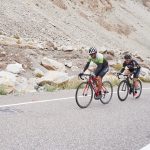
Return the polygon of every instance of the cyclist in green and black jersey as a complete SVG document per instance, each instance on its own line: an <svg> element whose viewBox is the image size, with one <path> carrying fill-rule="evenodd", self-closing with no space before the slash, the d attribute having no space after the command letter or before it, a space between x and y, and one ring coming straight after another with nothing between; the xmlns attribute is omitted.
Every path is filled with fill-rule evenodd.
<svg viewBox="0 0 150 150"><path fill-rule="evenodd" d="M83 72L80 73L79 76L82 76L84 73L88 68L91 62L94 62L97 66L97 67L94 72L93 75L96 76L97 80L97 87L100 95L101 95L102 81L102 79L106 73L107 73L109 69L107 60L106 60L102 54L98 53L96 48L92 47L89 49L89 55L90 55L87 63L84 68Z"/></svg>

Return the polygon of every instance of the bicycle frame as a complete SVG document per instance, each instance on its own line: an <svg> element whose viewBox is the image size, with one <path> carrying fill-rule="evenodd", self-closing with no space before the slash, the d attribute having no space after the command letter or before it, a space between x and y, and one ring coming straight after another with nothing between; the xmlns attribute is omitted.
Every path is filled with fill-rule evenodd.
<svg viewBox="0 0 150 150"><path fill-rule="evenodd" d="M131 85L130 80L131 78L129 76L121 74L122 75L124 76L124 80L128 81L127 82L128 87L131 88L132 88L132 83ZM118 76L120 75L117 75L119 80L120 79L122 79Z"/></svg>
<svg viewBox="0 0 150 150"><path fill-rule="evenodd" d="M98 89L97 91L96 86L94 86L93 82L98 80L96 80L96 77L95 77L89 77L88 82L88 84L91 84L94 92L95 92L96 96L98 96ZM86 87L85 86L85 88L86 88Z"/></svg>
<svg viewBox="0 0 150 150"><path fill-rule="evenodd" d="M96 95L97 97L99 94L99 92L96 87L98 87L93 84L94 80L96 83L97 81L96 77L89 76L89 78L87 82L88 82L88 84L91 84L94 92ZM105 90L106 92L106 88L102 85L102 86L101 90L103 91L103 94ZM86 86L83 91L84 93L87 88L87 84Z"/></svg>

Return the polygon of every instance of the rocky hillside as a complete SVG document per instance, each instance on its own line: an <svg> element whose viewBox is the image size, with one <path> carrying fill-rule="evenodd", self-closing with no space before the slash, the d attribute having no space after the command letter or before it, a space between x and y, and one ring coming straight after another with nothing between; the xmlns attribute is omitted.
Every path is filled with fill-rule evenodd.
<svg viewBox="0 0 150 150"><path fill-rule="evenodd" d="M70 76L79 72L86 61L88 47L95 46L108 57L111 68L110 72L119 69L123 54L127 52L132 53L133 57L139 61L143 68L142 75L150 75L150 59L149 61L150 55L150 0L23 0L25 1L19 0L0 0L0 78L0 84L12 87L9 91L20 90L29 91L29 89L34 90L34 86L37 82L42 84L48 81L50 83L54 80L56 84L70 80ZM46 70L52 70L57 72L49 72ZM53 74L56 78L55 79L51 78ZM61 75L58 71L64 72ZM58 80L60 77L62 80ZM10 64L15 64L14 66ZM14 79L12 83L12 78Z"/></svg>
<svg viewBox="0 0 150 150"><path fill-rule="evenodd" d="M145 56L150 55L150 44L149 40L150 28L150 0L77 0L23 0L25 1L17 0L1 0L0 3L1 7L0 12L0 32L7 34L9 36L18 34L20 36L26 38L34 38L42 40L48 40L56 42L59 46L64 45L78 45L95 46L99 48L103 46L110 48L120 48L126 50L136 51L141 54Z"/></svg>

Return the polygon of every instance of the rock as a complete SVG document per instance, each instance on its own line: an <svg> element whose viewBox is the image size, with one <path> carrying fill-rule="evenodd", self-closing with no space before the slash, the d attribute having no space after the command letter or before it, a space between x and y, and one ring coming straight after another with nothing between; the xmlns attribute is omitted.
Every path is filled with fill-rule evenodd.
<svg viewBox="0 0 150 150"><path fill-rule="evenodd" d="M19 76L19 77L16 78L15 87L15 91L20 92L25 92L27 88L28 84L27 79L24 77Z"/></svg>
<svg viewBox="0 0 150 150"><path fill-rule="evenodd" d="M0 94L8 94L12 93L15 89L16 75L12 73L4 71L0 71L0 83L1 91L2 93Z"/></svg>
<svg viewBox="0 0 150 150"><path fill-rule="evenodd" d="M11 64L7 65L6 70L9 72L16 74L18 74L24 71L25 71L22 66L22 64L17 63L15 64Z"/></svg>
<svg viewBox="0 0 150 150"><path fill-rule="evenodd" d="M42 78L37 79L38 86L39 85L50 84L54 83L55 84L60 84L65 82L69 80L69 77L67 73L55 71L51 71L47 72Z"/></svg>
<svg viewBox="0 0 150 150"><path fill-rule="evenodd" d="M4 35L0 35L0 39L1 43L0 44L3 45L7 46L8 45L12 46L16 45L16 43L18 40L17 39L12 37L8 37Z"/></svg>
<svg viewBox="0 0 150 150"><path fill-rule="evenodd" d="M70 52L74 50L75 49L71 46L63 46L62 49L63 51L67 51L68 52L69 51Z"/></svg>
<svg viewBox="0 0 150 150"><path fill-rule="evenodd" d="M28 85L25 91L28 92L32 93L30 92L36 92L35 86L37 85L37 79L35 78L30 78L28 81Z"/></svg>
<svg viewBox="0 0 150 150"><path fill-rule="evenodd" d="M126 51L122 53L122 57L123 56L131 53L128 51Z"/></svg>
<svg viewBox="0 0 150 150"><path fill-rule="evenodd" d="M136 58L142 62L145 61L139 56L135 56L135 58Z"/></svg>
<svg viewBox="0 0 150 150"><path fill-rule="evenodd" d="M108 62L109 66L113 67L116 63L117 64L118 63L114 60L109 60Z"/></svg>
<svg viewBox="0 0 150 150"><path fill-rule="evenodd" d="M140 74L143 76L148 75L150 75L150 70L146 68L143 68L142 66Z"/></svg>
<svg viewBox="0 0 150 150"><path fill-rule="evenodd" d="M76 66L72 66L71 69L73 71L78 71L80 69Z"/></svg>
<svg viewBox="0 0 150 150"><path fill-rule="evenodd" d="M117 60L117 64L123 64L124 60L119 60L121 59Z"/></svg>
<svg viewBox="0 0 150 150"><path fill-rule="evenodd" d="M142 62L138 64L140 65L140 66L144 68L150 69L150 66L144 62Z"/></svg>
<svg viewBox="0 0 150 150"><path fill-rule="evenodd" d="M0 57L5 57L6 56L6 52L4 51L3 50L0 54Z"/></svg>
<svg viewBox="0 0 150 150"><path fill-rule="evenodd" d="M0 69L4 69L6 67L4 62L0 62Z"/></svg>
<svg viewBox="0 0 150 150"><path fill-rule="evenodd" d="M15 74L5 71L0 71L0 85L14 86L13 87L15 86L16 78L17 78Z"/></svg>
<svg viewBox="0 0 150 150"><path fill-rule="evenodd" d="M107 53L108 54L112 56L114 56L115 55L113 50L108 50Z"/></svg>
<svg viewBox="0 0 150 150"><path fill-rule="evenodd" d="M0 44L0 51L3 51L4 50L2 46Z"/></svg>
<svg viewBox="0 0 150 150"><path fill-rule="evenodd" d="M107 52L107 48L104 46L100 47L100 48L98 52L102 53L106 53Z"/></svg>
<svg viewBox="0 0 150 150"><path fill-rule="evenodd" d="M45 48L49 49L50 48L54 48L55 46L53 42L49 41L48 40L45 44Z"/></svg>
<svg viewBox="0 0 150 150"><path fill-rule="evenodd" d="M73 67L72 66L72 62L71 61L69 62L65 62L65 66L69 68Z"/></svg>
<svg viewBox="0 0 150 150"><path fill-rule="evenodd" d="M35 76L40 78L40 77L44 76L44 75L43 71L38 68L37 67L34 71L34 74Z"/></svg>
<svg viewBox="0 0 150 150"><path fill-rule="evenodd" d="M150 1L148 0L143 0L144 7L145 6L147 7L150 8Z"/></svg>
<svg viewBox="0 0 150 150"><path fill-rule="evenodd" d="M44 57L41 63L41 65L45 67L46 69L50 70L63 71L63 72L67 70L66 69L64 65L63 64L49 58L45 57Z"/></svg>
<svg viewBox="0 0 150 150"><path fill-rule="evenodd" d="M115 58L113 56L109 54L105 54L106 61L107 60L113 60Z"/></svg>
<svg viewBox="0 0 150 150"><path fill-rule="evenodd" d="M62 47L61 46L57 46L57 49L55 50L62 51ZM55 48L54 47L54 49L55 49Z"/></svg>

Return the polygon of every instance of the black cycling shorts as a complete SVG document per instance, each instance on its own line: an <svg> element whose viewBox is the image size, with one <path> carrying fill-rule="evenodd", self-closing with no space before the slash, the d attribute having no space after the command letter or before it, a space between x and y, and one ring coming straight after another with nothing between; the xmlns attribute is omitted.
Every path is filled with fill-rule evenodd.
<svg viewBox="0 0 150 150"><path fill-rule="evenodd" d="M97 75L97 76L104 77L104 75L108 72L109 68L110 67L106 66L102 68Z"/></svg>
<svg viewBox="0 0 150 150"><path fill-rule="evenodd" d="M135 76L132 77L137 78L138 78L140 73L140 68L136 73L132 74Z"/></svg>

